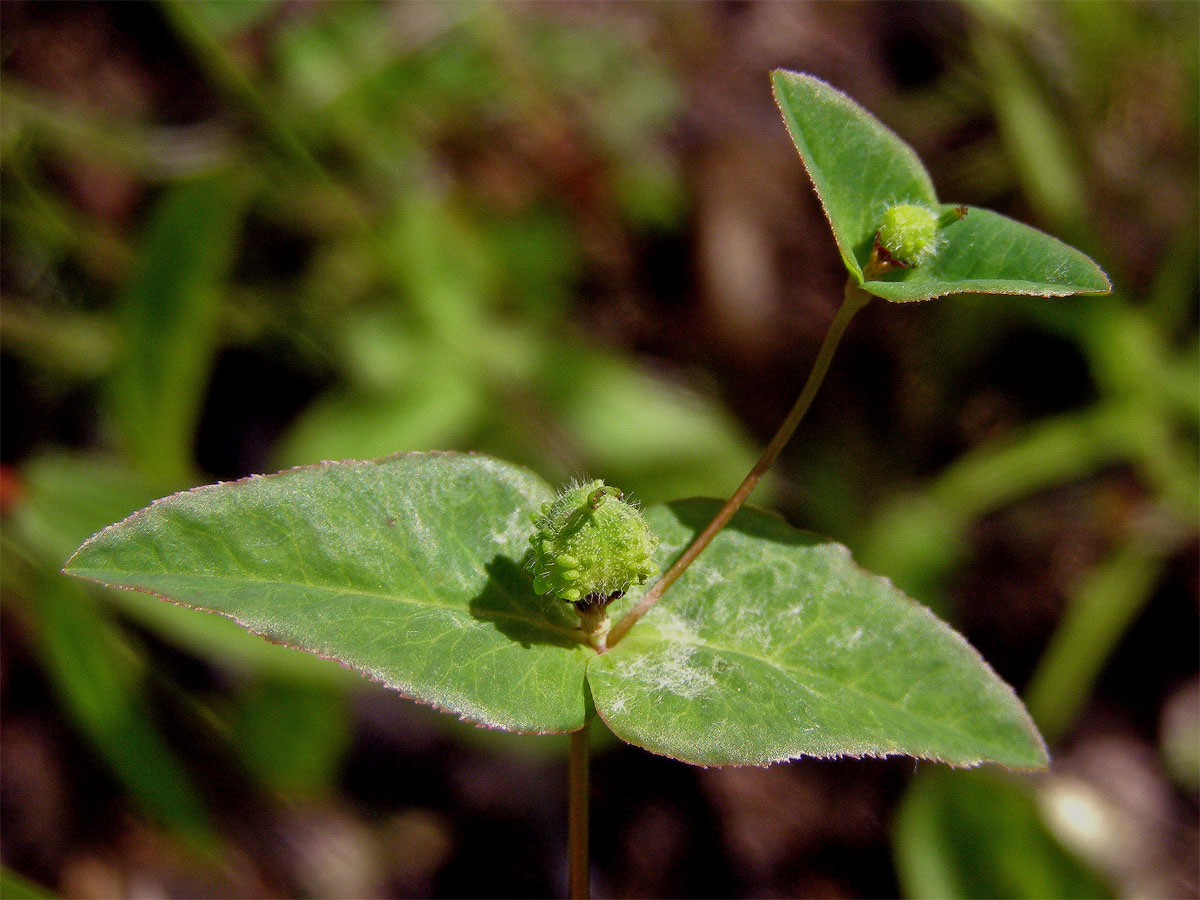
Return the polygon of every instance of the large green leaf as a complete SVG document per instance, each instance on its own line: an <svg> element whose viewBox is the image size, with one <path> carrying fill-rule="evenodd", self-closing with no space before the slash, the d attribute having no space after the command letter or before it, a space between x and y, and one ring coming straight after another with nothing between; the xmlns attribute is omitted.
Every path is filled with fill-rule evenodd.
<svg viewBox="0 0 1200 900"><path fill-rule="evenodd" d="M331 463L195 489L158 502L90 539L67 564L66 572L111 585L137 589L229 616L256 633L342 662L418 700L452 711L478 723L520 732L561 732L582 728L589 710L584 677L590 649L580 642L573 613L561 602L535 597L521 562L532 527L528 514L553 495L544 482L524 469L479 455L410 454L372 462Z"/></svg>
<svg viewBox="0 0 1200 900"><path fill-rule="evenodd" d="M1044 745L1020 702L962 637L887 582L856 567L843 546L792 528L777 516L744 508L628 636L589 667L589 681L598 713L619 737L652 751L702 765L763 764L803 756L907 754L967 766L990 760L1018 768L1041 768L1047 761ZM665 567L717 511L716 501L693 500L650 509L646 517L662 543L660 564Z"/></svg>
<svg viewBox="0 0 1200 900"><path fill-rule="evenodd" d="M812 76L777 69L772 75L775 96L788 130L814 185L851 278L867 292L892 301L910 301L963 292L1060 296L1081 293L1106 293L1112 288L1105 273L1086 255L1044 233L987 210L969 208L966 218L940 228L936 252L928 262L907 268L893 267L880 276L865 277L883 212L896 203L913 204L944 213L955 207L940 204L930 178L914 151L882 123L846 95Z"/></svg>

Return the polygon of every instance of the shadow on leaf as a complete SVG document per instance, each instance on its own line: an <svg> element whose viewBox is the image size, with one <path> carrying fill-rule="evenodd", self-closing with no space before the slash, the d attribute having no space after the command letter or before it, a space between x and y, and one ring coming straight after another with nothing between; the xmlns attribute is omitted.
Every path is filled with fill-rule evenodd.
<svg viewBox="0 0 1200 900"><path fill-rule="evenodd" d="M550 596L540 596L534 593L530 574L509 556L496 555L485 567L489 577L481 593L469 601L469 609L472 616L492 624L503 634L527 648L532 644L552 645L572 649L580 645L581 641L577 627L577 619L571 612L567 604Z"/></svg>

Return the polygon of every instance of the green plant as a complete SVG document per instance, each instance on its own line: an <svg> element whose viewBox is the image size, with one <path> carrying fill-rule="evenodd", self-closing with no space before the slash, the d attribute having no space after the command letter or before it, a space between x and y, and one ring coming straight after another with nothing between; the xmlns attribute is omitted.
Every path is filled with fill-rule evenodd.
<svg viewBox="0 0 1200 900"><path fill-rule="evenodd" d="M571 733L571 894L586 895L587 724L594 712L622 740L698 765L764 764L805 756L906 754L966 767L992 761L1023 770L1046 765L1045 745L1019 700L960 636L887 582L859 569L837 543L794 529L773 515L742 506L807 412L847 325L873 296L899 302L967 292L1058 296L1109 291L1108 279L1086 256L1046 235L988 210L941 204L914 151L853 101L813 77L781 71L773 75L776 99L825 210L848 274L844 298L801 395L756 465L728 501L687 500L649 507L642 523L602 481L572 488L559 499L540 477L518 466L482 455L411 453L372 462L329 463L195 489L161 500L87 540L66 566L67 573L218 612L274 640L337 659L396 690L485 726L527 733ZM601 543L623 558L615 573L568 541L576 532L614 514ZM637 583L656 567L666 573L646 590Z"/></svg>

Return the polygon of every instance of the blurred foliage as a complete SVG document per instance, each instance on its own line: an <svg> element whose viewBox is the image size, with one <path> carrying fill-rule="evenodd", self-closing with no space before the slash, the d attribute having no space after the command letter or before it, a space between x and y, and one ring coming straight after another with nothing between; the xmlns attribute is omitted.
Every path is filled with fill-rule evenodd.
<svg viewBox="0 0 1200 900"><path fill-rule="evenodd" d="M53 898L55 895L39 885L5 867L0 869L0 895L13 900L44 900L44 898Z"/></svg>
<svg viewBox="0 0 1200 900"><path fill-rule="evenodd" d="M326 894L303 866L256 852L228 795L272 809L324 809L339 873L362 845L401 868L349 891L433 894L454 841L481 837L402 793L398 812L369 829L345 812L346 758L373 728L362 708L372 692L334 664L263 642L217 616L200 616L143 594L84 589L56 573L81 538L171 490L287 465L443 447L486 451L529 465L550 480L599 475L646 502L730 491L756 457L757 441L781 413L822 307L799 303L820 290L835 248L808 239L819 217L768 98L766 72L775 65L814 72L852 91L921 150L942 193L1000 209L1080 245L1115 277L1110 300L963 299L865 314L772 489L789 518L851 543L859 560L952 617L1020 685L1063 766L1074 766L1114 707L1159 739L1194 824L1194 692L1117 671L1195 674L1195 657L1117 664L1141 617L1193 622L1195 567L1200 348L1196 326L1197 21L1190 4L980 2L962 5L661 5L313 4L209 0L156 6L1 4L4 90L0 108L0 333L5 404L1 479L6 736L23 714L10 673L28 656L62 720L112 782L121 806L167 828L202 856L220 846L240 872L191 892ZM901 885L912 894L1051 896L1144 884L1145 859L1074 860L1036 781L938 770L915 778L893 825ZM702 247L744 249L747 233L766 235L783 283L758 344L739 345L738 309L722 320ZM488 789L530 745L553 757L561 742L512 739L417 715L407 726L445 730L454 745L486 747ZM995 533L1060 554L1015 606L1001 589L1013 574L981 549ZM555 841L514 850L507 830L490 842L514 851L496 877L539 894L555 883ZM5 864L67 894L80 881L15 842L6 806ZM724 193L736 198L734 222L769 221L760 230L697 238ZM1024 653L991 653L987 626L1008 623ZM846 892L843 881L787 888L762 880L752 893ZM857 863L832 876L891 893L891 873L872 883ZM750 145L748 172L720 163L728 144ZM5 869L2 893L37 892ZM446 880L440 892L470 894L479 882ZM1049 604L1039 627L1016 628Z"/></svg>
<svg viewBox="0 0 1200 900"><path fill-rule="evenodd" d="M1111 896L1111 890L1056 839L1043 820L1035 799L1016 778L986 770L963 772L929 769L916 778L895 817L897 865L906 896L917 898L989 898L993 897L1096 898Z"/></svg>

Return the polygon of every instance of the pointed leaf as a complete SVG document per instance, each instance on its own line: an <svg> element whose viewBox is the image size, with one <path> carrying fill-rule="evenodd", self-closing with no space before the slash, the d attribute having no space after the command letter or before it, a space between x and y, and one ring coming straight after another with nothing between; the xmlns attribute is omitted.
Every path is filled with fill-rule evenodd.
<svg viewBox="0 0 1200 900"><path fill-rule="evenodd" d="M584 679L587 658L595 654L577 638L575 617L564 603L536 598L520 563L532 528L528 515L553 494L545 483L524 469L480 455L410 454L372 462L331 463L199 488L161 500L91 538L68 563L66 572L115 586L147 591L184 604L222 613L270 639L338 660L414 698L485 725L523 732L561 732L582 728L589 708Z"/></svg>
<svg viewBox="0 0 1200 900"><path fill-rule="evenodd" d="M56 565L73 552L88 535L146 504L169 488L107 458L70 454L54 454L29 458L20 468L26 494L11 518L10 529ZM348 684L355 679L350 673L317 657L258 639L222 616L197 616L187 608L161 602L157 597L134 591L102 591L104 600L179 647L226 667L251 669L260 674L272 673L292 681Z"/></svg>
<svg viewBox="0 0 1200 900"><path fill-rule="evenodd" d="M792 528L776 516L744 508L654 608L614 649L592 660L587 674L598 713L618 736L654 752L703 765L769 763L802 756L907 754L967 766L990 760L1021 769L1046 765L1045 746L1020 702L962 637L887 582L856 567L843 546ZM717 511L716 501L694 500L651 508L646 517L662 542L660 564L665 567Z"/></svg>
<svg viewBox="0 0 1200 900"><path fill-rule="evenodd" d="M914 149L848 96L813 76L777 69L772 74L774 95L790 134L816 190L849 273L861 284L863 268L869 259L882 214L890 205L907 202L932 208L939 202L932 182Z"/></svg>
<svg viewBox="0 0 1200 900"><path fill-rule="evenodd" d="M989 210L969 207L967 217L942 229L937 252L929 262L909 268L892 268L879 279L866 282L863 287L867 292L891 301L911 301L958 293L1011 294L1046 296L1065 296L1080 293L1108 293L1112 287L1105 273L1085 254L1045 233ZM954 207L942 206L943 213Z"/></svg>
<svg viewBox="0 0 1200 900"><path fill-rule="evenodd" d="M771 73L775 97L793 141L812 180L849 273L869 293L894 301L922 300L953 293L986 293L1061 296L1080 293L1107 293L1112 289L1106 274L1086 255L1039 231L985 209L970 209L965 220L940 227L936 253L931 260L906 268L895 266L882 276L863 282L884 211L894 204L908 203L945 213L956 207L939 204L931 179L914 151L890 129L845 94L809 75L779 70Z"/></svg>

